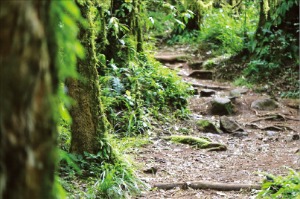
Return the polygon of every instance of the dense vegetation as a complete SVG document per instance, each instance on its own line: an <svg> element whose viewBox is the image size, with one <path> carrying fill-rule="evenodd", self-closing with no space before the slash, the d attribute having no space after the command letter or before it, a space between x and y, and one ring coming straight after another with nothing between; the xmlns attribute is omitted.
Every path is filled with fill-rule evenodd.
<svg viewBox="0 0 300 199"><path fill-rule="evenodd" d="M137 178L134 171L135 167L124 155L129 148L148 143L147 136L151 131L153 121L162 122L178 118L188 117L187 99L192 93L191 87L180 79L174 71L164 67L153 58L155 43L160 40L169 45L186 44L210 57L217 56L225 56L229 58L220 65L214 65L222 74L220 78L234 80L236 84L271 86L271 95L280 93L281 97L299 97L299 36L299 21L298 0L265 1L253 0L228 1L216 0L208 1L202 0L109 0L101 1L93 0L53 1L48 4L40 4L35 1L28 1L18 10L14 3L1 3L1 18L9 28L10 10L17 10L16 15L21 16L33 10L43 9L45 13L40 23L42 47L47 49L43 55L46 61L50 57L44 79L44 83L33 78L28 80L23 76L25 82L34 81L36 85L47 86L45 99L49 104L42 110L46 111L43 122L51 121L52 126L47 129L51 134L51 152L57 138L58 145L56 162L54 154L46 161L51 169L43 171L49 175L49 183L42 188L47 190L35 198L43 196L61 198L125 198L147 189L147 185ZM12 72L2 71L2 64L13 63L1 47L1 84L9 84L6 75ZM1 139L10 141L11 137L4 139L11 128L4 126L7 122L1 115ZM1 147L1 163L7 159L5 152L10 148L4 143ZM299 175L295 171L287 180L299 183ZM39 102L41 96L33 92L32 103ZM287 181L280 178L269 186L281 184L285 185ZM8 93L1 93L1 107L6 106L7 102L2 99ZM24 28L31 35L30 27L25 26L16 29L18 34ZM0 195L7 196L8 191L0 185ZM1 41L8 37L7 33L1 30ZM287 193L282 193L284 198L287 194L294 194L294 188ZM269 190L260 195L269 195L275 192ZM52 174L57 161L57 170L54 178ZM1 167L1 173L8 168L9 164ZM53 129L57 125L58 137ZM17 91L22 97L28 94ZM37 20L35 15L28 20ZM29 125L26 132L34 128ZM51 87L47 78L52 79ZM38 65L40 60L33 59ZM32 57L35 49L31 48ZM0 89L8 89L2 85ZM14 109L4 109L9 112ZM236 65L235 61L243 64ZM38 142L42 143L43 137Z"/></svg>

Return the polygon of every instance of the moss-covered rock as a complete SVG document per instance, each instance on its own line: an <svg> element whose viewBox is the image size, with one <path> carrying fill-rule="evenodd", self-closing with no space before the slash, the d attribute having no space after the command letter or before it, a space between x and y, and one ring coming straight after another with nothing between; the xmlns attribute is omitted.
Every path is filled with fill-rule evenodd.
<svg viewBox="0 0 300 199"><path fill-rule="evenodd" d="M164 137L165 140L171 140L171 141L176 143L187 144L195 147L201 149L208 149L211 151L222 151L227 150L227 147L225 145L218 143L212 142L209 138L203 137L181 136L183 135L171 135L173 136Z"/></svg>
<svg viewBox="0 0 300 199"><path fill-rule="evenodd" d="M222 131L218 128L211 122L208 120L198 120L196 124L198 129L198 130L209 133L222 133Z"/></svg>

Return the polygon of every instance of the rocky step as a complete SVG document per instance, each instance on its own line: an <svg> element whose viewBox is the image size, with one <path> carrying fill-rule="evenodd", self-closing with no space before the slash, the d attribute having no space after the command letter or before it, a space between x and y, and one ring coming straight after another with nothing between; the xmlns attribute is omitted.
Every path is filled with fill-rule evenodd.
<svg viewBox="0 0 300 199"><path fill-rule="evenodd" d="M189 62L188 64L189 68L193 69L194 70L201 70L203 67L203 61L200 60L198 61Z"/></svg>
<svg viewBox="0 0 300 199"><path fill-rule="evenodd" d="M220 90L229 90L230 88L231 87L224 86L220 86L209 84L211 85L196 83L192 83L190 84L195 88L203 88L207 89ZM189 83L191 82L185 81L188 83Z"/></svg>
<svg viewBox="0 0 300 199"><path fill-rule="evenodd" d="M195 70L191 72L188 76L189 77L191 77L203 80L212 80L213 78L213 72L208 70Z"/></svg>
<svg viewBox="0 0 300 199"><path fill-rule="evenodd" d="M188 55L184 54L165 54L161 53L163 54L158 54L154 55L154 58L158 61L162 63L181 63L188 62L186 61L190 59L190 57Z"/></svg>

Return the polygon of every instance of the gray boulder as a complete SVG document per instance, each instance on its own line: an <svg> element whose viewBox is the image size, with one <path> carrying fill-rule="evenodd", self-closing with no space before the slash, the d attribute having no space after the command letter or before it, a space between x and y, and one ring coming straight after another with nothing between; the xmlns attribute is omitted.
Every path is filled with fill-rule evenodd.
<svg viewBox="0 0 300 199"><path fill-rule="evenodd" d="M271 111L277 108L278 108L278 103L273 100L269 98L264 98L266 99L259 99L252 102L251 107L251 108L263 111Z"/></svg>
<svg viewBox="0 0 300 199"><path fill-rule="evenodd" d="M211 103L211 113L214 115L230 115L234 113L234 106L229 98L225 98L217 97L216 98L215 97Z"/></svg>

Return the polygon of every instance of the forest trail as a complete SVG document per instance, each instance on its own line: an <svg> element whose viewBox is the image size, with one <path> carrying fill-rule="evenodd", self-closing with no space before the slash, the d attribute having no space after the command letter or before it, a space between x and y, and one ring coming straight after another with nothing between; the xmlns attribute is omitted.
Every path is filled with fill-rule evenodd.
<svg viewBox="0 0 300 199"><path fill-rule="evenodd" d="M191 111L190 118L184 121L179 121L175 123L163 123L152 124L155 130L150 137L151 143L141 148L138 153L134 153L136 162L142 163L142 167L138 174L141 179L152 186L161 183L184 183L202 181L243 184L260 184L264 178L263 172L279 175L288 173L285 166L295 169L299 169L300 165L299 147L300 143L299 137L300 133L299 116L299 101L287 100L275 100L275 107L265 110L261 110L252 104L255 100L270 98L262 93L256 93L250 89L244 88L238 88L229 83L213 81L213 77L217 71L212 71L201 69L204 59L190 53L186 47L175 47L177 50L162 49L158 52L156 58L166 66L178 71L184 81L191 83L195 91L195 95L189 99L189 107ZM183 198L188 199L201 198L216 199L221 198L236 199L255 198L257 190L223 191L204 189L182 189L178 187L170 190L155 189L144 193L139 198ZM212 114L212 102L216 97L229 99L233 106L234 113L227 116L230 120L239 125L240 130L227 133L225 128L222 133L206 132L197 126L197 121L204 119L208 120L218 127L222 114ZM206 137L215 142L223 144L227 147L227 151L212 151L205 149L197 149L189 145L174 143L163 138L172 134L200 137Z"/></svg>

